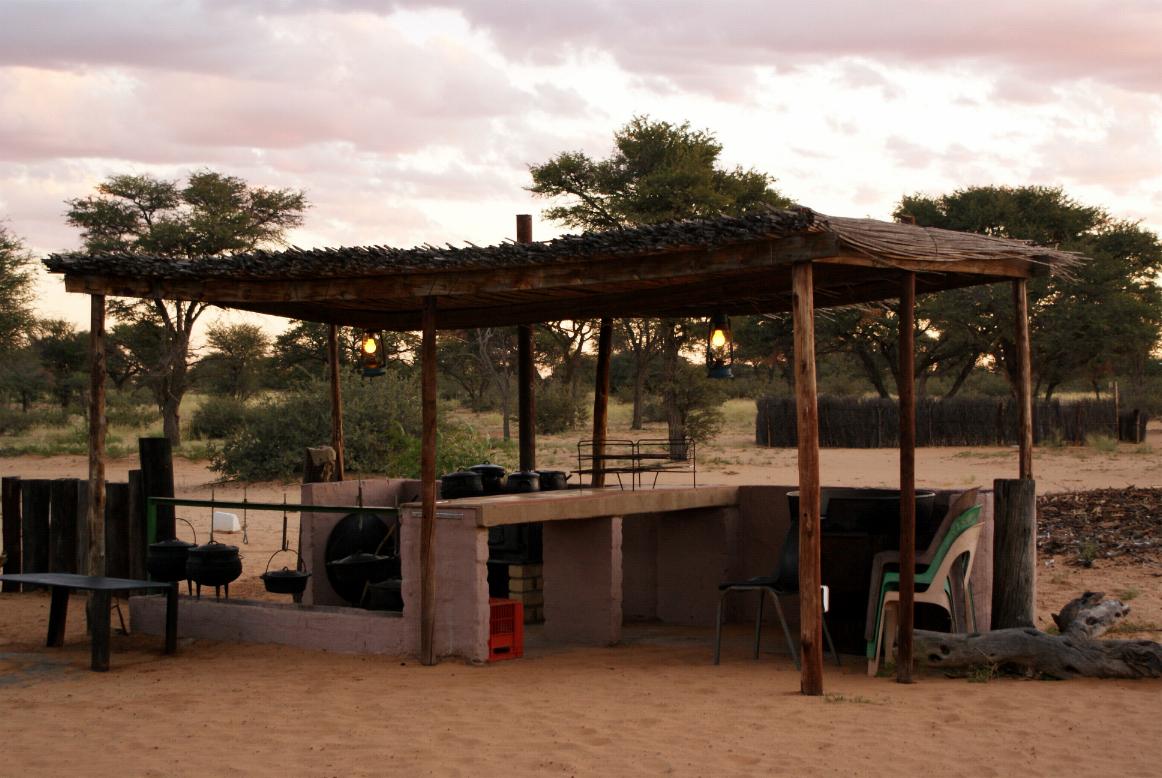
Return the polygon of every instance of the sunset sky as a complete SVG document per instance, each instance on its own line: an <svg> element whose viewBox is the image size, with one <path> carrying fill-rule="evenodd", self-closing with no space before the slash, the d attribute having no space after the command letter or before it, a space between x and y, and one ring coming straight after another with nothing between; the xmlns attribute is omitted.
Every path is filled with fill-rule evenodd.
<svg viewBox="0 0 1162 778"><path fill-rule="evenodd" d="M529 166L566 149L608 155L613 131L637 114L714 131L724 146L724 162L768 171L784 194L823 213L887 218L900 195L987 184L1060 185L1077 198L1162 232L1162 4L1159 0L926 2L899 0L785 3L767 1L524 0L445 2L343 0L0 0L0 217L37 255L79 247L77 234L64 223L65 199L89 194L96 183L114 172L146 172L175 179L198 167L211 167L261 185L304 189L313 206L291 242L300 245L495 243L513 235L513 214L545 208L526 192ZM88 305L45 275L40 313L84 323ZM550 238L560 229L536 217L533 237Z"/></svg>

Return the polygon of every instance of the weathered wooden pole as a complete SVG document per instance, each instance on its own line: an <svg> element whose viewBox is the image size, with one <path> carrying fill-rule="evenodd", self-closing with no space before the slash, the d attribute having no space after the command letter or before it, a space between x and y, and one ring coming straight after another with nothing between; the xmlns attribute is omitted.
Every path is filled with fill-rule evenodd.
<svg viewBox="0 0 1162 778"><path fill-rule="evenodd" d="M600 323L597 360L593 417L593 462L592 485L596 489L604 486L603 457L607 435L607 423L608 401L610 389L612 342L612 320L604 317Z"/></svg>
<svg viewBox="0 0 1162 778"><path fill-rule="evenodd" d="M897 682L911 684L913 671L914 592L915 582L915 448L916 430L914 382L915 316L915 273L906 272L902 281L899 314L899 363L898 374L900 461L900 511L899 554L900 583L899 598Z"/></svg>
<svg viewBox="0 0 1162 778"><path fill-rule="evenodd" d="M991 624L993 630L999 629L1034 626L1036 555L1036 503L1035 482L1030 479L996 479L994 483L994 516L992 609Z"/></svg>
<svg viewBox="0 0 1162 778"><path fill-rule="evenodd" d="M147 574L145 565L148 543L147 523L142 474L140 468L128 471L128 533L130 578L143 579Z"/></svg>
<svg viewBox="0 0 1162 778"><path fill-rule="evenodd" d="M129 509L129 496L130 488L128 483L111 482L106 484L105 541L105 574L114 577L129 578L133 577L131 558L133 542L131 536L131 519Z"/></svg>
<svg viewBox="0 0 1162 778"><path fill-rule="evenodd" d="M813 271L810 262L798 262L792 267L795 384L797 417L799 485L799 573L801 657L801 694L820 696L823 692L822 663L821 564L820 508L821 504L818 419L814 332Z"/></svg>
<svg viewBox="0 0 1162 778"><path fill-rule="evenodd" d="M520 324L518 328L518 418L519 440L519 465L521 471L528 472L536 469L535 391L535 344L532 324ZM516 218L517 243L532 243L532 216L527 214L518 214Z"/></svg>
<svg viewBox="0 0 1162 778"><path fill-rule="evenodd" d="M436 610L435 541L437 396L436 347L436 298L426 297L422 314L422 344L421 349L422 413L421 470L422 506L420 540L421 572L421 613L420 658L423 665L434 665L436 661L434 641Z"/></svg>
<svg viewBox="0 0 1162 778"><path fill-rule="evenodd" d="M1019 478L1026 479L1033 479L1033 426L1031 349L1028 316L1027 293L1027 280L1018 279L1013 282L1013 292L1015 315L1015 333L1017 365L1017 387L1019 415L1018 443L1019 447Z"/></svg>
<svg viewBox="0 0 1162 778"><path fill-rule="evenodd" d="M3 547L7 557L3 567L3 574L16 574L21 572L22 555L21 538L21 480L19 476L4 477L0 483L0 522L2 526ZM20 584L14 582L4 581L0 592L20 592Z"/></svg>
<svg viewBox="0 0 1162 778"><path fill-rule="evenodd" d="M331 420L331 444L336 456L334 475L334 481L343 481L345 477L344 462L344 449L343 412L340 379L338 325L331 324L328 330L328 356L330 379Z"/></svg>
<svg viewBox="0 0 1162 778"><path fill-rule="evenodd" d="M88 509L86 519L88 551L84 574L102 577L105 573L105 519L106 501L105 486L107 421L105 403L106 371L105 330L105 295L91 295L90 360L89 439L89 467L87 493ZM90 607L95 608L101 603L100 598L90 598ZM103 617L108 618L107 609Z"/></svg>
<svg viewBox="0 0 1162 778"><path fill-rule="evenodd" d="M1018 279L1013 282L1017 376L1019 463L1019 479L994 481L994 552L992 614L992 629L1034 626L1035 617L1036 539L1037 530L1035 482L1033 472L1032 379L1026 279Z"/></svg>

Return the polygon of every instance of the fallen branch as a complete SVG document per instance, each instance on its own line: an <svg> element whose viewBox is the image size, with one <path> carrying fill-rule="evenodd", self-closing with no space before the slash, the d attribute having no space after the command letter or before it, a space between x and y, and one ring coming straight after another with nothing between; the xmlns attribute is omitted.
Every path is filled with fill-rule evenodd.
<svg viewBox="0 0 1162 778"><path fill-rule="evenodd" d="M920 663L938 670L969 670L975 668L1016 669L1053 678L1089 677L1110 678L1162 677L1162 644L1148 640L1095 640L1129 613L1131 608L1117 600L1102 600L1102 593L1087 592L1068 604L1054 619L1062 634L1051 635L1032 628L1003 629L984 633L956 634L916 631L914 637L915 655Z"/></svg>

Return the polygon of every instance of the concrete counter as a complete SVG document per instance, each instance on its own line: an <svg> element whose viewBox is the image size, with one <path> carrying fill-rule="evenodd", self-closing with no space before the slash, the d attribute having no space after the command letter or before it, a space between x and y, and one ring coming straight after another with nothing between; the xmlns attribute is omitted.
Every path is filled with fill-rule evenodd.
<svg viewBox="0 0 1162 778"><path fill-rule="evenodd" d="M476 526L487 527L526 523L627 516L735 506L738 502L738 486L702 486L698 487L661 487L639 490L622 490L615 487L600 489L587 488L442 500L437 502L437 513L449 518L458 511L475 514ZM422 505L413 502L401 506L406 512L418 515Z"/></svg>

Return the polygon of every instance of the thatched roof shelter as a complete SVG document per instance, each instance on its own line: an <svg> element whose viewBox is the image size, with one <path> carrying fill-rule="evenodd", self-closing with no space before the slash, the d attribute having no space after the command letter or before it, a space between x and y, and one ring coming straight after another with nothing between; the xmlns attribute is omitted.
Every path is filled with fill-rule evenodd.
<svg viewBox="0 0 1162 778"><path fill-rule="evenodd" d="M292 318L384 329L417 330L424 297L439 297L439 328L486 326L605 316L702 316L717 308L731 314L787 311L791 308L790 273L793 262L813 261L817 307L857 303L897 296L899 270L915 271L918 293L1033 275L1043 268L1069 266L1074 255L1013 240L865 219L826 217L805 208L768 209L742 215L566 236L539 243L509 243L486 247L423 246L404 250L381 246L270 251L180 261L134 254L56 254L44 260L50 271L64 274L69 291L141 297L194 300Z"/></svg>
<svg viewBox="0 0 1162 778"><path fill-rule="evenodd" d="M1039 272L1066 269L1079 260L1073 254L1016 241L864 219L826 217L804 208L757 210L742 216L695 220L531 242L531 217L517 216L518 242L489 247L424 246L405 250L377 246L250 253L180 261L134 254L57 254L44 260L50 271L63 274L68 291L92 294L89 493L88 516L90 574L103 573L104 462L105 295L194 301L299 319L379 329L424 330L421 351L423 407L420 659L427 665L435 661L436 330L453 328L518 325L521 470L535 469L533 323L601 316L593 438L595 460L604 445L611 343L611 317L706 316L711 314L792 311L800 477L800 631L803 693L822 694L819 441L815 374L814 309L891 298L900 300L900 375L914 375L915 294L1005 280L1011 281L1015 309L1020 418L1019 474L1032 495L1032 414L1026 280ZM901 429L899 678L910 681L912 669L912 609L914 560L915 428L914 387L906 380L900 384ZM342 448L335 328L331 330L333 437ZM1033 574L1024 568L1012 580L1030 582ZM1033 522L1033 508L1026 508L1024 520ZM1032 606L1031 588L1020 594Z"/></svg>

